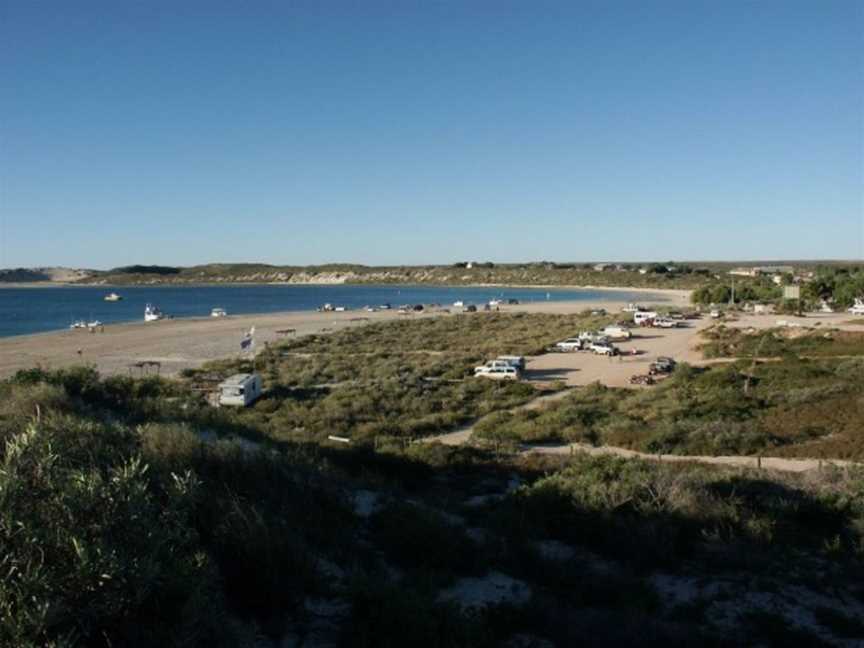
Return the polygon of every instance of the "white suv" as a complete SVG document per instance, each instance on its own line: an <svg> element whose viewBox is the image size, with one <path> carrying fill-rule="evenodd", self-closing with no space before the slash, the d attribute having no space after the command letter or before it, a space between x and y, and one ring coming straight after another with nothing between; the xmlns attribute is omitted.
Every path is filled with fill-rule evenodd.
<svg viewBox="0 0 864 648"><path fill-rule="evenodd" d="M556 343L555 347L561 351L580 351L583 347L583 341L578 338L569 338L560 342Z"/></svg>
<svg viewBox="0 0 864 648"><path fill-rule="evenodd" d="M493 362L483 366L475 368L475 377L482 377L494 379L509 380L519 380L519 372L516 368L504 363Z"/></svg>

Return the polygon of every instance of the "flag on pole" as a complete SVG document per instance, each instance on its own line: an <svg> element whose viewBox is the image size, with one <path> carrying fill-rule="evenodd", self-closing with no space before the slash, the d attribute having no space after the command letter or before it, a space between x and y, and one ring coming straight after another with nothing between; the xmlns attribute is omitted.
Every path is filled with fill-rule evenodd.
<svg viewBox="0 0 864 648"><path fill-rule="evenodd" d="M252 350L254 347L254 336L255 330L254 325L250 330L246 332L240 344L241 350Z"/></svg>

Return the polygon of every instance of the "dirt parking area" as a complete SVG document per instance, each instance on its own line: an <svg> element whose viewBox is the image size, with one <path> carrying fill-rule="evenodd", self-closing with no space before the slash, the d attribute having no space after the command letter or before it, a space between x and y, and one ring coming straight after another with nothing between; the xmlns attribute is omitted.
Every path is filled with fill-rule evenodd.
<svg viewBox="0 0 864 648"><path fill-rule="evenodd" d="M598 381L607 386L630 387L629 379L635 374L647 374L650 364L660 356L669 356L680 362L700 364L703 356L694 348L699 342L698 332L715 322L707 318L697 320L688 320L685 327L672 329L634 328L631 340L615 344L621 351L621 355L610 357L599 355L586 351L563 353L549 353L528 359L526 369L526 380L534 382L545 382L562 379L568 386L586 385Z"/></svg>

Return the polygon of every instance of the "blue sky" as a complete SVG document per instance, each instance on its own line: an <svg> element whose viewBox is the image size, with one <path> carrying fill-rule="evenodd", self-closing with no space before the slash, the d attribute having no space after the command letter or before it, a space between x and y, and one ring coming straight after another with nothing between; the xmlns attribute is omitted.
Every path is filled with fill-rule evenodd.
<svg viewBox="0 0 864 648"><path fill-rule="evenodd" d="M414 2L59 1L5 0L0 15L0 267L59 264L102 268L131 263L193 264L220 260L301 264L340 261L379 264L449 263L455 261L848 258L864 257L864 4L857 0L710 1Z"/></svg>

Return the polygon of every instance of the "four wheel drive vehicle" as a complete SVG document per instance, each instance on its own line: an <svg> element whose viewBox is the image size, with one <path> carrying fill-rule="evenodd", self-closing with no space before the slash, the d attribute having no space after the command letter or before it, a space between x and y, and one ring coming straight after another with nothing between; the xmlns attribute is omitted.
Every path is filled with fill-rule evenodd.
<svg viewBox="0 0 864 648"><path fill-rule="evenodd" d="M630 330L621 326L607 326L599 332L612 340L629 340L632 335Z"/></svg>
<svg viewBox="0 0 864 648"><path fill-rule="evenodd" d="M565 351L565 352L582 350L584 347L583 340L578 338L569 338L555 344L555 348L560 351Z"/></svg>
<svg viewBox="0 0 864 648"><path fill-rule="evenodd" d="M525 371L525 359L523 356L507 355L501 355L503 356L498 356L497 361L502 361L507 363L520 371Z"/></svg>
<svg viewBox="0 0 864 648"><path fill-rule="evenodd" d="M590 346L590 350L596 354L612 356L619 354L619 350L615 347L609 344L603 343L595 343Z"/></svg>
<svg viewBox="0 0 864 648"><path fill-rule="evenodd" d="M672 373L676 365L675 360L669 357L658 357L657 360L650 365L649 370L649 375L665 374Z"/></svg>
<svg viewBox="0 0 864 648"><path fill-rule="evenodd" d="M505 360L499 359L495 359L487 362L483 365L478 366L474 368L475 372L486 369L500 367L511 367L511 364Z"/></svg>
<svg viewBox="0 0 864 648"><path fill-rule="evenodd" d="M667 317L658 317L653 320L653 326L659 328L678 328L678 321Z"/></svg>
<svg viewBox="0 0 864 648"><path fill-rule="evenodd" d="M467 306L463 309L463 312L470 313L477 312L477 306L472 304Z"/></svg>
<svg viewBox="0 0 864 648"><path fill-rule="evenodd" d="M505 366L489 366L490 363L485 366L475 368L475 377L480 377L507 380L518 380L520 376L520 372L515 368L505 363L500 363Z"/></svg>
<svg viewBox="0 0 864 648"><path fill-rule="evenodd" d="M607 314L607 311L603 308L597 308L599 309L594 309L590 312L592 316L603 316Z"/></svg>
<svg viewBox="0 0 864 648"><path fill-rule="evenodd" d="M507 300L507 304L510 305L517 305L519 304L519 300L514 298L510 298Z"/></svg>
<svg viewBox="0 0 864 648"><path fill-rule="evenodd" d="M720 310L714 309L710 311L710 317L716 319L721 317L722 316L722 312Z"/></svg>

